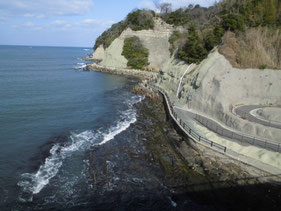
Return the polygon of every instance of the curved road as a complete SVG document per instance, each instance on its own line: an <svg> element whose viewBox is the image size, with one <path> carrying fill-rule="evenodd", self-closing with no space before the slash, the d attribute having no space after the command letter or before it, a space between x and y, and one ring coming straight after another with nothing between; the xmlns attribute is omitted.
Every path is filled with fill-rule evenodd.
<svg viewBox="0 0 281 211"><path fill-rule="evenodd" d="M174 118L180 117L182 122L190 126L190 120L194 120L197 121L204 126L222 136L244 145L253 145L266 149L277 152L281 152L281 145L280 143L272 142L268 140L264 140L254 137L253 137L230 130L229 129L224 127L217 122L204 116L188 111L184 108L173 105L169 102L169 97L163 89L154 85L150 85L154 88L161 92L164 96L166 95L168 101L167 104L171 106L175 112L176 117Z"/></svg>
<svg viewBox="0 0 281 211"><path fill-rule="evenodd" d="M227 128L226 128L217 122L209 118L186 110L177 106L174 106L174 109L178 115L182 118L183 122L188 122L188 118L190 118L198 122L210 130L220 135L221 136L229 139L245 146L250 145L252 145L263 148L273 151L278 152L280 152L281 148L280 149L280 144L271 142L267 140L264 140L254 137L239 133L236 131L231 130Z"/></svg>
<svg viewBox="0 0 281 211"><path fill-rule="evenodd" d="M281 129L281 124L279 124L272 122L260 119L252 115L250 112L253 110L261 108L266 108L271 106L253 105L244 105L246 106L241 106L234 109L234 113L241 117L241 118L246 119L253 122L266 126Z"/></svg>

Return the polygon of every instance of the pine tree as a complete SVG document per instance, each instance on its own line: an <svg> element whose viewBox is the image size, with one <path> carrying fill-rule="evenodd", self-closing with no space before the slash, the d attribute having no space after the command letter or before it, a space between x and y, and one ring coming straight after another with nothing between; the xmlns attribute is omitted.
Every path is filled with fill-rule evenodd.
<svg viewBox="0 0 281 211"><path fill-rule="evenodd" d="M194 23L192 23L189 28L188 33L189 33L188 38L185 44L181 50L179 50L178 55L179 58L189 63L199 63L206 57L208 52L207 51L204 47L204 43L203 42L199 37L197 32L196 31L196 27Z"/></svg>

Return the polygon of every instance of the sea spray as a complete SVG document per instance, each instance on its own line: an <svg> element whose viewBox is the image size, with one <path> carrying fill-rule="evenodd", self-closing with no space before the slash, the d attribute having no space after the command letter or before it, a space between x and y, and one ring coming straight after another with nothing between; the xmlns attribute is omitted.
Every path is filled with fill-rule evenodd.
<svg viewBox="0 0 281 211"><path fill-rule="evenodd" d="M107 129L101 128L97 130L88 130L77 134L77 133L72 132L70 136L70 142L63 145L56 143L50 150L50 156L46 158L44 164L41 165L36 173L26 173L22 174L22 180L18 184L22 189L19 199L24 202L33 200L33 195L38 194L45 186L49 184L51 179L56 176L60 169L63 164L63 161L77 151L83 151L87 150L92 146L105 144L107 142L111 140L117 135L128 128L130 125L136 121L136 112L133 104L140 102L144 97L136 96L132 96L131 99L125 101L129 108L121 113L119 120L117 122Z"/></svg>

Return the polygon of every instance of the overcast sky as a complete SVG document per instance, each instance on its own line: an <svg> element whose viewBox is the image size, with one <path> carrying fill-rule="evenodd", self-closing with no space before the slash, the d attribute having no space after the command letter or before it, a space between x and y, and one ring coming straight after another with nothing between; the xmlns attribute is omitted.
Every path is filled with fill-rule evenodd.
<svg viewBox="0 0 281 211"><path fill-rule="evenodd" d="M154 0L0 0L0 44L5 45L29 45L52 46L71 46L92 47L96 39L102 32L113 24L125 18L128 13L137 8L145 8L154 9ZM198 4L207 7L213 4L215 0L157 0L161 2L171 3L175 9L182 6L187 6L190 4Z"/></svg>

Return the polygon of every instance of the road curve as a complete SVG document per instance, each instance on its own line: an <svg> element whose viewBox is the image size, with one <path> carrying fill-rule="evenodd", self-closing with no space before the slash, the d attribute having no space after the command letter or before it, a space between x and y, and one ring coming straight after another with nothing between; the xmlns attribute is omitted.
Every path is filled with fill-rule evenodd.
<svg viewBox="0 0 281 211"><path fill-rule="evenodd" d="M269 127L278 128L276 129L281 129L281 124L278 124L273 122L260 119L256 117L251 114L251 111L257 109L270 107L271 106L253 105L243 105L245 106L240 106L234 109L234 113L241 117L241 118L246 119L249 121L253 122Z"/></svg>

